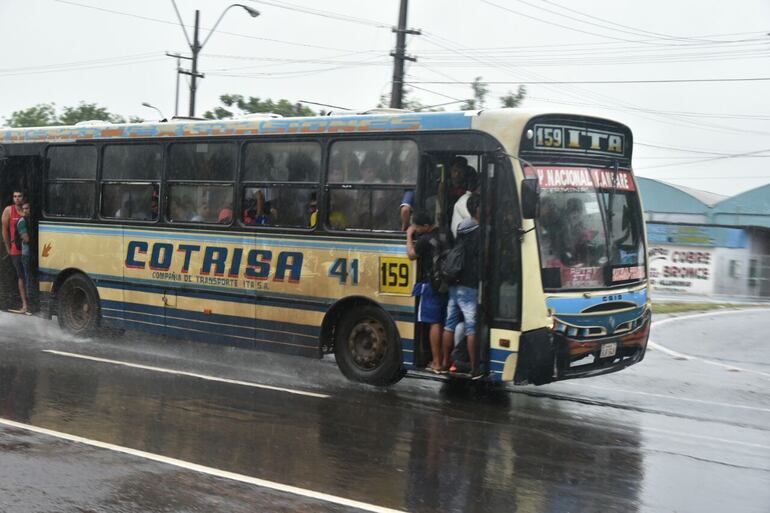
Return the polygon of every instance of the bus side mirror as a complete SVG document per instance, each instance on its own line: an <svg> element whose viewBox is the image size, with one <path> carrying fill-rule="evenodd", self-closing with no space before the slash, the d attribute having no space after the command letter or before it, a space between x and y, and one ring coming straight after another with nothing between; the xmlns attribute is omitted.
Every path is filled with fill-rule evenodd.
<svg viewBox="0 0 770 513"><path fill-rule="evenodd" d="M522 181L521 192L521 202L522 214L524 219L534 219L538 217L539 211L540 188L538 178L527 178Z"/></svg>

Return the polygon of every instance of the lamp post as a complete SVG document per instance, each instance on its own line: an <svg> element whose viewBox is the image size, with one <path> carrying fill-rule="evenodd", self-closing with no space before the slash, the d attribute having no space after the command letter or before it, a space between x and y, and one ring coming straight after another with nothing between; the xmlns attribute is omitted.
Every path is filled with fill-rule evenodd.
<svg viewBox="0 0 770 513"><path fill-rule="evenodd" d="M154 109L159 115L159 120L164 121L165 121L165 117L160 109L153 105L147 102L142 102L141 105L148 108Z"/></svg>
<svg viewBox="0 0 770 513"><path fill-rule="evenodd" d="M197 88L197 79L205 76L202 74L198 73L198 56L200 52L210 38L229 9L236 7L240 7L247 11L251 17L255 18L260 15L259 11L243 4L232 4L225 8L208 34L201 44L199 41L199 30L200 10L195 10L195 22L194 26L193 41L190 40L178 9L176 5L175 0L171 0L181 26L186 38L192 54L191 59L192 63L190 71L180 70L179 73L187 74L191 76L190 85L189 117L195 117L195 104Z"/></svg>

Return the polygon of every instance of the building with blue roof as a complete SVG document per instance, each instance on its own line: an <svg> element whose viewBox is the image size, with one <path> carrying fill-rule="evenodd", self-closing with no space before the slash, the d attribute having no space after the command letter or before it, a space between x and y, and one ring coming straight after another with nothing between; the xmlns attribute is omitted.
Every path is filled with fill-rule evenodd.
<svg viewBox="0 0 770 513"><path fill-rule="evenodd" d="M770 297L770 184L729 197L642 177L636 177L643 201L649 246L651 283L654 290L682 293L764 298Z"/></svg>

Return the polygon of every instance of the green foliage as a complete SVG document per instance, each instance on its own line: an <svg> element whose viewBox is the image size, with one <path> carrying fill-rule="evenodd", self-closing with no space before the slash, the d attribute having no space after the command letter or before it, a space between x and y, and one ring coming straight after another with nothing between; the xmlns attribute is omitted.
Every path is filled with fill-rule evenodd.
<svg viewBox="0 0 770 513"><path fill-rule="evenodd" d="M520 85L516 93L509 91L507 95L500 97L501 102L503 107L510 108L517 107L521 105L526 96L527 91L526 86Z"/></svg>
<svg viewBox="0 0 770 513"><path fill-rule="evenodd" d="M64 107L61 115L57 115L55 105L51 103L44 103L25 109L13 112L10 117L5 120L6 126L15 127L55 126L66 125L73 125L81 121L100 120L116 123L126 123L126 118L111 113L105 108L93 103L81 102L77 107ZM143 122L141 118L133 116L128 121L134 123Z"/></svg>
<svg viewBox="0 0 770 513"><path fill-rule="evenodd" d="M299 103L293 103L285 99L281 99L275 102L271 99L263 100L257 97L249 97L247 101L243 95L226 95L219 96L223 106L218 106L211 110L204 113L204 117L208 119L227 119L237 115L257 113L274 113L287 117L310 116L316 115L313 110Z"/></svg>
<svg viewBox="0 0 770 513"><path fill-rule="evenodd" d="M473 93L473 98L466 101L461 110L475 110L484 108L486 97L489 92L488 84L482 81L482 76L477 76L471 85Z"/></svg>
<svg viewBox="0 0 770 513"><path fill-rule="evenodd" d="M100 120L116 123L125 123L126 119L121 116L110 113L106 108L101 107L94 103L89 103L82 102L76 107L64 107L63 112L59 118L59 124L66 125L73 125L81 121Z"/></svg>
<svg viewBox="0 0 770 513"><path fill-rule="evenodd" d="M58 124L55 109L55 105L51 103L42 103L33 107L13 112L10 117L5 120L7 126L14 127L27 127L48 126Z"/></svg>
<svg viewBox="0 0 770 513"><path fill-rule="evenodd" d="M402 108L406 110L426 112L437 112L444 111L443 107L436 107L428 105L424 105L421 101L413 98L411 89L404 88L402 95ZM382 94L376 108L389 108L390 104L390 94Z"/></svg>

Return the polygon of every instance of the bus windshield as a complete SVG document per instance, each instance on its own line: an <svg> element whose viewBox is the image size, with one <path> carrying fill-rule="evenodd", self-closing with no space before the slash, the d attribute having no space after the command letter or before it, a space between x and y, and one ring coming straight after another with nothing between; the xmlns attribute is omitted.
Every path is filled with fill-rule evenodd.
<svg viewBox="0 0 770 513"><path fill-rule="evenodd" d="M577 289L598 288L641 280L645 277L645 255L642 226L643 221L636 188L630 172L622 170L586 168L532 168L539 180L541 188L540 213L536 223L540 247L540 259L545 289Z"/></svg>

